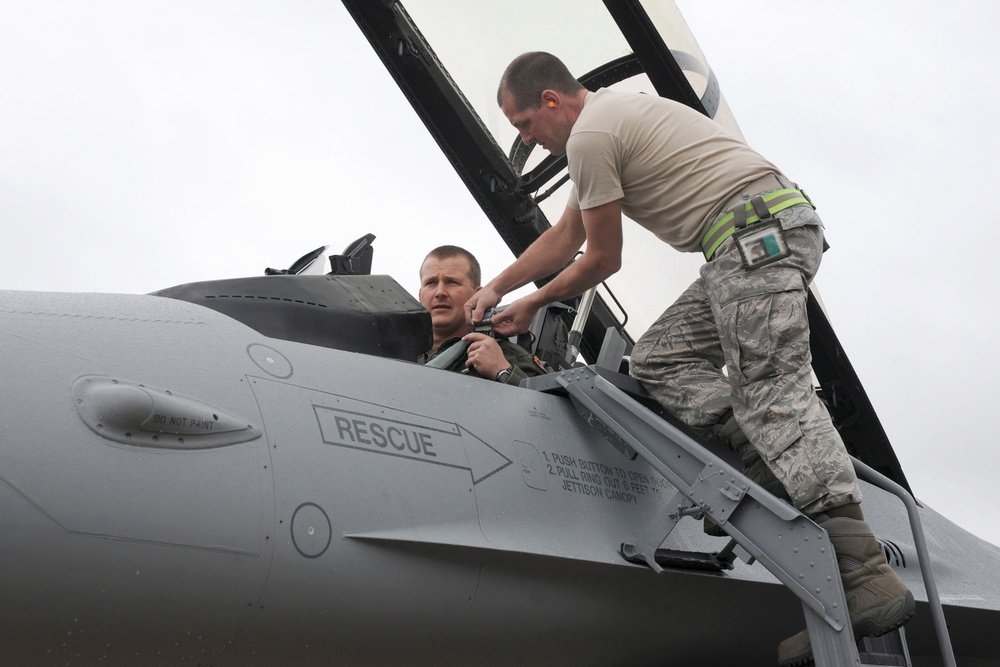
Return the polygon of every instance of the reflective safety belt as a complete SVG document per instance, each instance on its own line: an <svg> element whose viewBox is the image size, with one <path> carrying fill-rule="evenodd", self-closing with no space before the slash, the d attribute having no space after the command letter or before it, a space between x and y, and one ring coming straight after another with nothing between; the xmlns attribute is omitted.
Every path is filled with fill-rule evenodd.
<svg viewBox="0 0 1000 667"><path fill-rule="evenodd" d="M804 191L790 188L786 188L759 195L728 212L715 222L701 241L701 247L707 260L711 260L719 246L738 229L757 222L763 218L759 215L765 211L758 211L752 202L756 200L762 200L766 207L767 214L771 215L796 205L805 204L815 207Z"/></svg>

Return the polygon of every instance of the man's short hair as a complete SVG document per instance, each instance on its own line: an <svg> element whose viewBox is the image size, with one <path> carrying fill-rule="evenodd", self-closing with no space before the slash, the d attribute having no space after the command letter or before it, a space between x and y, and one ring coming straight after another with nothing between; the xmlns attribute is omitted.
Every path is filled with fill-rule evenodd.
<svg viewBox="0 0 1000 667"><path fill-rule="evenodd" d="M497 104L502 107L502 99L505 91L510 93L513 97L517 110L533 107L537 108L541 106L541 95L544 90L551 89L564 94L574 94L584 88L570 72L564 63L552 54L541 51L524 53L513 60L508 66L501 79L497 94Z"/></svg>
<svg viewBox="0 0 1000 667"><path fill-rule="evenodd" d="M479 263L475 256L470 252L460 247L452 245L442 245L430 251L425 258L423 262L432 257L439 260L448 259L454 257L464 257L468 262L470 269L470 277L473 283L473 287L481 287L481 268Z"/></svg>

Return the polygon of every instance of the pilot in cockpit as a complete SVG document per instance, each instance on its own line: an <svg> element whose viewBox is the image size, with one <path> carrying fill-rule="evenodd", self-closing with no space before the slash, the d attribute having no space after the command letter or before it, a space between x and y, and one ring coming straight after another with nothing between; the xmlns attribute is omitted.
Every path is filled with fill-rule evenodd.
<svg viewBox="0 0 1000 667"><path fill-rule="evenodd" d="M418 358L418 362L424 364L456 345L468 345L465 353L457 356L445 369L473 374L502 383L517 385L524 379L544 372L528 351L515 343L476 331L467 323L463 307L470 297L480 289L481 273L479 262L470 252L458 246L444 245L431 251L421 264L419 301L431 314L434 346Z"/></svg>

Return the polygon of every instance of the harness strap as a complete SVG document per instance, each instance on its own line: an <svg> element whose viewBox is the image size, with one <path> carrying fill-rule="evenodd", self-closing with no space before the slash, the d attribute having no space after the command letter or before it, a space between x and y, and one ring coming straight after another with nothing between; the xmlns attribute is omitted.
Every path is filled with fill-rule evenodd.
<svg viewBox="0 0 1000 667"><path fill-rule="evenodd" d="M716 221L708 231L701 242L701 247L707 260L711 260L719 246L738 229L770 217L779 212L796 205L805 204L815 207L803 190L786 188L759 195L728 212Z"/></svg>

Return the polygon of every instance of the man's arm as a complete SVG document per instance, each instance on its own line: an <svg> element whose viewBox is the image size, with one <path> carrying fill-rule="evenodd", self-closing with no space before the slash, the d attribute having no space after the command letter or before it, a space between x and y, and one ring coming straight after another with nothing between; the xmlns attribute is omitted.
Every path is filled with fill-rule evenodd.
<svg viewBox="0 0 1000 667"><path fill-rule="evenodd" d="M466 368L474 368L479 376L488 379L494 379L498 373L511 366L497 340L485 334L479 333L468 333L461 339L470 343L467 352L467 359L465 364Z"/></svg>
<svg viewBox="0 0 1000 667"><path fill-rule="evenodd" d="M512 367L512 372L506 384L517 385L524 379L544 374L544 370L529 352L515 342L502 340L498 342L503 352L505 357Z"/></svg>
<svg viewBox="0 0 1000 667"><path fill-rule="evenodd" d="M581 212L567 206L557 224L544 232L518 259L474 295L466 304L466 314L470 324L478 323L482 318L485 310L497 306L504 295L532 281L553 274L567 264L582 245L586 237Z"/></svg>
<svg viewBox="0 0 1000 667"><path fill-rule="evenodd" d="M526 331L538 309L547 304L575 296L598 284L618 271L621 265L622 243L622 226L620 201L614 201L597 207L580 211L580 222L587 244L585 253L564 270L553 280L535 292L514 302L493 318L493 326L498 333L507 336ZM516 263L490 283L498 281L515 267ZM523 254L522 259L533 248L534 244Z"/></svg>
<svg viewBox="0 0 1000 667"><path fill-rule="evenodd" d="M508 384L518 384L524 378L542 374L544 370L536 363L529 352L515 343L508 341L495 339L485 334L471 333L464 336L462 340L471 343L466 354L465 368L473 368L480 377L491 380L495 379L502 370L511 369L512 373L507 380Z"/></svg>

